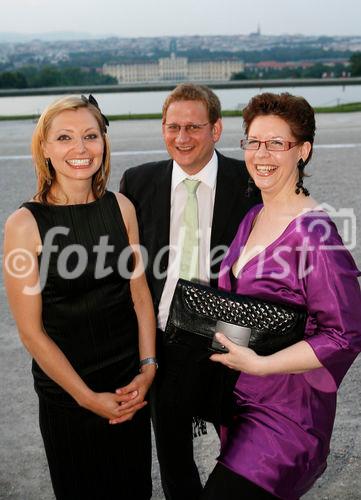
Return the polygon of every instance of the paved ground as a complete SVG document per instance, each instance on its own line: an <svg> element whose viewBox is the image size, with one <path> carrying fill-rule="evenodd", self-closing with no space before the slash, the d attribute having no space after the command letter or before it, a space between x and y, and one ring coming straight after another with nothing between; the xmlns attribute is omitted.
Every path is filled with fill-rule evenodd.
<svg viewBox="0 0 361 500"><path fill-rule="evenodd" d="M0 395L2 403L0 409L1 426L0 435L0 498L22 500L52 500L53 496L37 422L37 404L30 373L30 358L20 344L14 324L7 307L3 286L0 292L1 318L0 335ZM357 228L360 235L361 207L360 190L361 113L317 116L317 147L309 171L313 176L305 182L319 202L326 202L337 209L352 207L357 215ZM344 499L351 500L361 499L361 425L360 412L361 390L360 384L361 368L361 357L356 361L341 388L328 468L324 475L304 498L308 500ZM0 222L2 226L8 214L18 207L21 202L31 197L35 185L31 160L27 158L31 134L34 124L30 122L0 122L0 163L2 186L0 202ZM114 154L111 188L116 190L121 174L126 168L147 161L165 158L158 121L111 123L110 130ZM212 431L207 437L198 439L195 444L197 459L204 479L212 468L219 444L216 437ZM241 155L237 147L241 133L239 118L225 119L225 131L221 146L226 154L237 157ZM154 485L154 499L162 500L157 463L155 458L153 467ZM359 246L352 251L357 263L361 268L361 250ZM343 226L343 219L338 217L339 227Z"/></svg>

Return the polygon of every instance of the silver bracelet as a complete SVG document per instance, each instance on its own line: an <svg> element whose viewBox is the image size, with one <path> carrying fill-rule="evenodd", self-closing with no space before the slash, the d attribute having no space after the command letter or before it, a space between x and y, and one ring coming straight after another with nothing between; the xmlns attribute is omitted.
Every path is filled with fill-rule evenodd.
<svg viewBox="0 0 361 500"><path fill-rule="evenodd" d="M145 358L141 360L140 359L139 368L140 372L142 370L140 369L144 366L149 365L155 365L156 369L158 369L158 363L156 358L154 357L147 357L149 358Z"/></svg>

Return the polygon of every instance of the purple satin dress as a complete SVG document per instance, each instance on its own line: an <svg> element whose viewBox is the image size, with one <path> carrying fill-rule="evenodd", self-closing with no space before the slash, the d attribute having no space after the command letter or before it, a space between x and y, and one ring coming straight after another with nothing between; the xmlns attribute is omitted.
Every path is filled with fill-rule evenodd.
<svg viewBox="0 0 361 500"><path fill-rule="evenodd" d="M240 373L234 392L238 413L231 426L221 428L221 451L218 461L236 473L245 477L281 499L295 500L308 491L315 481L325 471L336 408L336 391L344 376L361 349L361 293L357 278L360 274L351 255L345 248L334 224L324 212L312 211L293 220L277 240L267 247L262 254L253 258L244 266L235 282L234 289L237 293L307 308L308 314L305 338L324 367L301 374L284 374L261 377ZM232 288L230 276L231 269L247 240L255 217L263 206L259 204L250 210L240 225L238 232L222 264L218 287L228 291Z"/></svg>

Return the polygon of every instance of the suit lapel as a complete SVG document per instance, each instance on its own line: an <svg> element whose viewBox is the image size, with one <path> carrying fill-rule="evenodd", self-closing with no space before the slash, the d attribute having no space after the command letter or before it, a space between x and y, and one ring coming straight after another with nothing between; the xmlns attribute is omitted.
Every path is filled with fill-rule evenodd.
<svg viewBox="0 0 361 500"><path fill-rule="evenodd" d="M218 168L216 189L212 224L211 241L211 249L215 248L222 240L222 235L225 229L228 220L232 217L233 205L239 195L240 188L239 183L239 178L235 173L234 169L227 169L227 159L217 152L218 158Z"/></svg>
<svg viewBox="0 0 361 500"><path fill-rule="evenodd" d="M158 240L158 248L160 249L169 244L170 220L171 189L172 169L173 163L171 159L164 167L163 171L159 172L159 176L156 180L155 188L153 194L154 197L152 203L154 215L154 219L156 222L154 227L156 232L155 239Z"/></svg>

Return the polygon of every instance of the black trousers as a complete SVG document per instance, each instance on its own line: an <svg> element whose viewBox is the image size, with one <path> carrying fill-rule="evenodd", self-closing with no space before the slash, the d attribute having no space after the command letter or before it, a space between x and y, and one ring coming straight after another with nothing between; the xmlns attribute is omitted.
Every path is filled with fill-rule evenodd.
<svg viewBox="0 0 361 500"><path fill-rule="evenodd" d="M245 478L235 473L229 469L218 463L209 477L202 494L200 498L202 500L277 500L278 498Z"/></svg>
<svg viewBox="0 0 361 500"><path fill-rule="evenodd" d="M179 381L174 379L175 375L171 368L176 362L178 357L182 358L186 354L180 349L171 350L164 345L164 332L157 331L157 354L159 361L159 369L151 390L151 413L156 442L162 485L166 500L198 500L202 491L202 486L197 467L194 460L193 449L192 416L188 414L185 408L177 404L176 388ZM169 398L170 386L175 397Z"/></svg>

